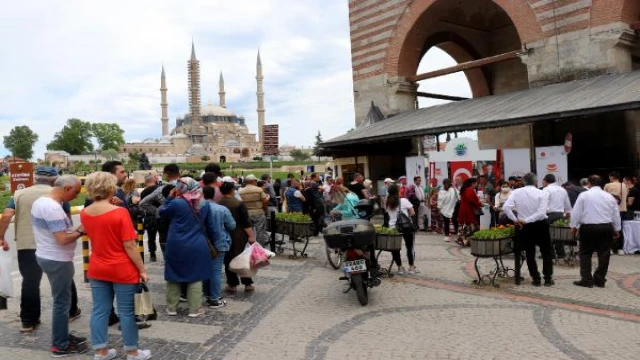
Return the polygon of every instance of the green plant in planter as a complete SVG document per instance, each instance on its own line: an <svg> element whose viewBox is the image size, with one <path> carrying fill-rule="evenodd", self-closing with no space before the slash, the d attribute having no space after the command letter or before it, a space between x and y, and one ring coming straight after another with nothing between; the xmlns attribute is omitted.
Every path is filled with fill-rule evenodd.
<svg viewBox="0 0 640 360"><path fill-rule="evenodd" d="M571 220L567 219L562 218L564 219L559 219L553 222L550 226L555 227L570 227L570 221Z"/></svg>
<svg viewBox="0 0 640 360"><path fill-rule="evenodd" d="M376 226L375 229L376 234L379 235L401 235L401 234L396 228L392 228L382 227Z"/></svg>
<svg viewBox="0 0 640 360"><path fill-rule="evenodd" d="M312 221L310 216L299 213L277 213L276 216L276 220L279 220L294 223L308 223Z"/></svg>
<svg viewBox="0 0 640 360"><path fill-rule="evenodd" d="M473 234L473 238L477 240L492 240L506 238L515 236L515 227L511 225L506 226L502 226L496 227L489 229L479 230Z"/></svg>

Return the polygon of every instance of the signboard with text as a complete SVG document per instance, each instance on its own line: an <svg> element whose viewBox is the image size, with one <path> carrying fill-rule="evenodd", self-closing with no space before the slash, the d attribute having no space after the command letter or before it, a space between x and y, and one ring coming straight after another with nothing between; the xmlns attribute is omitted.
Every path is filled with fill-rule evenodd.
<svg viewBox="0 0 640 360"><path fill-rule="evenodd" d="M536 162L537 168L538 186L542 186L542 180L547 174L551 174L555 175L558 184L562 184L568 181L568 165L567 156L563 146L553 146L549 147L536 147Z"/></svg>
<svg viewBox="0 0 640 360"><path fill-rule="evenodd" d="M263 128L262 150L263 156L275 155L279 155L279 125L275 124L276 125L264 125Z"/></svg>
<svg viewBox="0 0 640 360"><path fill-rule="evenodd" d="M9 167L10 172L10 176L11 192L14 193L15 191L23 189L33 185L34 179L34 168L32 163L11 163Z"/></svg>

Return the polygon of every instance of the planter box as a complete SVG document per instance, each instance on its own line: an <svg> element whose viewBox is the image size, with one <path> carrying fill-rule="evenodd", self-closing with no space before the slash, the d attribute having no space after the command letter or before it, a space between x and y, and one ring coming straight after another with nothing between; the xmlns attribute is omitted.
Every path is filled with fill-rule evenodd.
<svg viewBox="0 0 640 360"><path fill-rule="evenodd" d="M554 242L565 243L565 244L574 246L577 245L577 236L574 238L570 227L551 227L549 228L551 241Z"/></svg>
<svg viewBox="0 0 640 360"><path fill-rule="evenodd" d="M477 257L489 257L500 256L508 254L513 253L513 237L506 237L508 238L494 239L486 239L478 240L480 239L471 238L471 254Z"/></svg>
<svg viewBox="0 0 640 360"><path fill-rule="evenodd" d="M283 220L280 220L276 219L276 227L275 232L279 234L282 234L287 235L291 233L291 228L290 223L287 222Z"/></svg>
<svg viewBox="0 0 640 360"><path fill-rule="evenodd" d="M310 236L313 234L312 229L312 222L304 223L297 223L289 222L288 225L290 229L290 234L291 234L298 237L303 237Z"/></svg>
<svg viewBox="0 0 640 360"><path fill-rule="evenodd" d="M397 251L401 250L402 246L403 238L401 234L395 235L388 235L376 234L376 238L375 247L376 250L393 251Z"/></svg>

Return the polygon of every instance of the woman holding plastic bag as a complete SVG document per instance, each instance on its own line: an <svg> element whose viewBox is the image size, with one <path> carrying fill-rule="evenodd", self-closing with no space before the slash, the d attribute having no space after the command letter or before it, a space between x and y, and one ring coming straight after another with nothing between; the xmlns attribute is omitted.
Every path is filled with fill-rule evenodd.
<svg viewBox="0 0 640 360"><path fill-rule="evenodd" d="M220 188L223 197L220 201L219 204L229 209L236 223L236 228L231 233L231 245L229 250L225 255L224 263L227 282L226 292L231 293L237 293L237 287L241 282L245 287L245 292L250 292L256 290L253 285L252 274L246 273L247 277L239 277L237 273L231 271L230 262L244 251L247 243L251 244L255 243L255 237L247 209L245 204L235 198L235 182L229 177L225 177Z"/></svg>
<svg viewBox="0 0 640 360"><path fill-rule="evenodd" d="M238 276L247 278L255 276L258 269L262 268L270 264L270 258L276 254L266 250L258 243L254 243L252 244L247 244L244 251L230 261L229 266L230 270Z"/></svg>

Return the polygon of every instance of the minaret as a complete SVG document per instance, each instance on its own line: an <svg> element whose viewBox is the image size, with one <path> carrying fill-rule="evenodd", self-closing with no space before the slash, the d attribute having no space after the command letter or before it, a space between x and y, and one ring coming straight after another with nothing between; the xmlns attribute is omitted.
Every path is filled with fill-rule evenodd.
<svg viewBox="0 0 640 360"><path fill-rule="evenodd" d="M169 122L168 114L167 91L166 81L165 74L164 66L162 66L161 79L161 89L160 87L161 95L161 112L162 134L163 137L168 135L168 120Z"/></svg>
<svg viewBox="0 0 640 360"><path fill-rule="evenodd" d="M220 73L219 84L219 91L220 107L225 108L226 108L226 100L225 98L226 94L224 84L224 80L222 72Z"/></svg>
<svg viewBox="0 0 640 360"><path fill-rule="evenodd" d="M258 49L257 60L257 64L256 69L257 73L256 77L257 83L257 105L258 123L259 145L259 151L262 152L263 144L263 128L265 124L265 111L264 104L263 77L262 66L261 62L260 53Z"/></svg>
<svg viewBox="0 0 640 360"><path fill-rule="evenodd" d="M189 101L191 124L191 133L194 143L202 143L202 136L198 135L205 135L200 133L201 118L200 115L201 104L200 95L200 73L199 62L196 57L195 52L195 47L192 40L192 46L191 57L188 63L188 77L189 97Z"/></svg>

